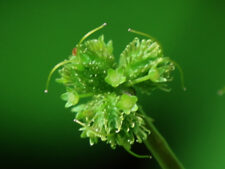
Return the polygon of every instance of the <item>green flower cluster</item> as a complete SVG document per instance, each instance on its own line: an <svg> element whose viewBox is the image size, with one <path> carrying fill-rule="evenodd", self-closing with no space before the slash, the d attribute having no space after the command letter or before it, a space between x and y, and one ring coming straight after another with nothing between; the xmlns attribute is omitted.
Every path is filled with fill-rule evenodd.
<svg viewBox="0 0 225 169"><path fill-rule="evenodd" d="M66 102L65 107L72 107L71 111L76 113L74 121L81 125L81 137L89 137L91 146L101 140L109 144L114 148L118 145L123 147L127 150L131 150L131 145L135 142L143 142L151 132L146 128L145 121L145 116L141 113L140 108L137 103L138 99L135 94L136 88L148 93L157 88L161 89L166 88L166 82L171 81L170 74L174 68L174 64L169 58L164 57L159 44L155 41L151 39L143 40L136 38L127 46L120 56L119 63L116 63L113 54L113 48L112 41L105 43L103 35L96 39L84 41L85 37L76 46L76 52L66 60L58 64L53 70L50 75L60 66L62 66L59 72L60 76L56 81L62 83L66 88L66 92L61 96ZM100 26L86 35L86 36L101 28Z"/></svg>
<svg viewBox="0 0 225 169"><path fill-rule="evenodd" d="M136 103L138 97L126 94L118 95L114 93L109 93L101 94L94 96L91 100L84 104L79 105L71 109L74 112L76 112L76 116L75 121L82 125L81 131L82 131L81 137L90 137L90 145L97 143L99 137L103 141L105 141L110 144L113 149L118 145L122 146L127 149L130 149L132 144L136 141L141 143L142 141L146 139L150 131L146 127L143 119L141 115L137 113L138 107Z"/></svg>
<svg viewBox="0 0 225 169"><path fill-rule="evenodd" d="M157 42L150 39L146 40L144 39L140 41L139 38L135 38L132 42L126 46L125 50L121 53L119 63L116 69L109 69L107 76L105 79L107 83L114 87L118 87L120 85L131 86L135 88L139 89L145 93L149 93L153 90L157 88L162 89L166 89L167 85L166 81L167 82L172 80L170 76L171 71L175 68L174 64L168 57L164 57L160 46Z"/></svg>

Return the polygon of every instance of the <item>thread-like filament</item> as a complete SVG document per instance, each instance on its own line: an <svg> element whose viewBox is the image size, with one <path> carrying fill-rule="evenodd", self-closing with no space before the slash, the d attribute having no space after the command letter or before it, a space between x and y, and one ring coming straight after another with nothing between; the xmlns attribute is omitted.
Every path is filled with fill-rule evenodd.
<svg viewBox="0 0 225 169"><path fill-rule="evenodd" d="M44 91L46 93L48 93L48 89L51 78L54 72L60 67L66 64L71 62L71 60L66 60L64 61L63 61L54 66L53 68L50 72L46 83L46 87Z"/></svg>
<svg viewBox="0 0 225 169"><path fill-rule="evenodd" d="M107 25L107 23L105 23L100 26L92 30L83 36L78 45L80 44L88 37L92 34L101 29Z"/></svg>
<svg viewBox="0 0 225 169"><path fill-rule="evenodd" d="M137 158L143 158L152 159L152 156L150 155L141 155L137 154L130 150L125 148L126 151L130 154Z"/></svg>

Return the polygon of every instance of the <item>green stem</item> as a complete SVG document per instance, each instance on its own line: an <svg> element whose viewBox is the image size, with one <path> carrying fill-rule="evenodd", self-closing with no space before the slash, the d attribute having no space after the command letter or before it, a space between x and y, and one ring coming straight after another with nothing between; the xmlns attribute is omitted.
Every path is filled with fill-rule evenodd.
<svg viewBox="0 0 225 169"><path fill-rule="evenodd" d="M124 148L127 152L137 158L150 159L153 157L150 155L140 155L135 153L128 149Z"/></svg>
<svg viewBox="0 0 225 169"><path fill-rule="evenodd" d="M149 80L150 76L148 75L141 77L136 79L132 81L128 84L129 87L134 85L135 84L143 82L147 80Z"/></svg>
<svg viewBox="0 0 225 169"><path fill-rule="evenodd" d="M148 127L151 132L151 133L145 142L144 142L147 148L152 154L155 158L161 167L163 169L184 169L183 165L181 163L175 155L171 149L166 141L153 124L152 121L148 120L146 120L147 124Z"/></svg>
<svg viewBox="0 0 225 169"><path fill-rule="evenodd" d="M89 93L85 94L81 94L80 93L79 98L85 98L93 96L93 94L92 93Z"/></svg>

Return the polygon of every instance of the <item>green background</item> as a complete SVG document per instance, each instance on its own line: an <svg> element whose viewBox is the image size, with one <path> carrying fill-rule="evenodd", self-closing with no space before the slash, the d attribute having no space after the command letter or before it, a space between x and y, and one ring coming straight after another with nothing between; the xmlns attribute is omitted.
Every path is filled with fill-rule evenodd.
<svg viewBox="0 0 225 169"><path fill-rule="evenodd" d="M146 112L155 119L155 124L167 140L186 168L191 169L225 169L225 96L219 97L216 91L225 84L224 72L225 54L225 3L221 0L186 0L164 1L160 0L118 1L103 1L98 0L92 1L26 1L0 0L0 71L1 75L0 92L0 165L4 168L54 168L58 167L65 168L150 168L155 169L159 168L155 160L142 160L134 158L120 148L113 150L107 145L103 143L90 147L87 139L80 139L78 127L73 121L74 115L69 110L64 108L64 103L59 96L65 89L53 81L51 81L49 95L43 93L47 76L51 68L71 54L71 50L84 34L107 21L108 26L91 37L92 38L104 33L106 40L113 39L115 57L119 55L129 41L136 35L126 32L129 27L148 33L160 41L164 49L165 54L178 62L184 70L187 91L183 92L180 87L178 71L174 73L174 80L170 85L173 90L169 94L158 90L150 96L143 96L139 101L143 103ZM143 145L134 145L135 152L147 153ZM57 77L57 72L53 77Z"/></svg>

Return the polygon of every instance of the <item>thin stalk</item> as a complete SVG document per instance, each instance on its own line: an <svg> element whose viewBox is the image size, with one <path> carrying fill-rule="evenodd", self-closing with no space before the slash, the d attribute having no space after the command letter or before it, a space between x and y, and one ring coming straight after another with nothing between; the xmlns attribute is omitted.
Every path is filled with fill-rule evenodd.
<svg viewBox="0 0 225 169"><path fill-rule="evenodd" d="M157 42L161 49L163 50L163 49L160 43L158 42L160 41L158 41L153 37L146 33L142 32L129 28L128 31L129 32L131 32L139 35L144 36L150 39L155 42Z"/></svg>
<svg viewBox="0 0 225 169"><path fill-rule="evenodd" d="M174 153L171 149L166 141L156 128L151 120L146 120L147 124L148 127L151 132L151 133L147 139L144 143L149 151L150 151L157 161L161 167L163 169L184 169L184 167L180 161L178 159Z"/></svg>
<svg viewBox="0 0 225 169"><path fill-rule="evenodd" d="M78 45L78 46L88 37L92 34L101 29L107 25L107 23L105 23L100 26L92 30L85 35L83 36Z"/></svg>
<svg viewBox="0 0 225 169"><path fill-rule="evenodd" d="M60 67L64 65L73 62L70 60L66 60L64 61L63 61L54 66L53 68L49 74L46 84L46 88L44 92L47 93L48 93L48 89L51 78L54 72Z"/></svg>
<svg viewBox="0 0 225 169"><path fill-rule="evenodd" d="M135 84L143 82L147 80L149 80L150 76L148 75L141 77L136 79L132 81L128 84L129 87L134 85Z"/></svg>
<svg viewBox="0 0 225 169"><path fill-rule="evenodd" d="M124 148L128 153L137 158L150 159L153 157L150 155L140 155L135 153L128 149Z"/></svg>

